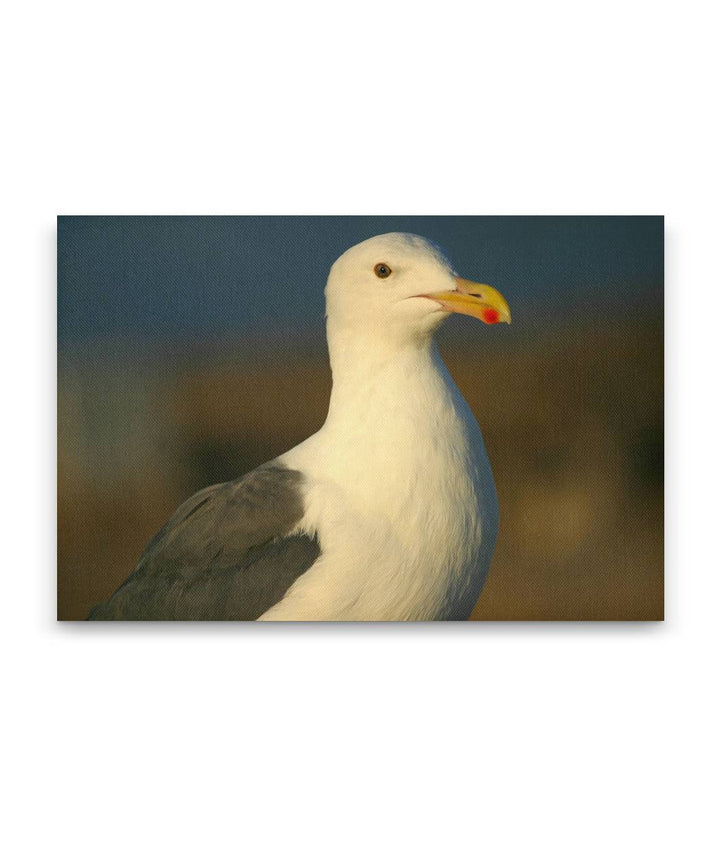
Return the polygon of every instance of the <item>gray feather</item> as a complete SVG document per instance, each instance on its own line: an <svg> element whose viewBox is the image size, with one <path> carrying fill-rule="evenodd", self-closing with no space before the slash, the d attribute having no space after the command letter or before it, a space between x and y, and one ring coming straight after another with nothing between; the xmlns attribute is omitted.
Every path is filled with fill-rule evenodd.
<svg viewBox="0 0 720 856"><path fill-rule="evenodd" d="M303 534L289 535L303 516L302 473L271 462L234 481L206 488L187 500L148 544L133 573L108 601L95 607L89 615L89 620L254 620L281 599L295 580L310 568L321 552L316 539Z"/></svg>

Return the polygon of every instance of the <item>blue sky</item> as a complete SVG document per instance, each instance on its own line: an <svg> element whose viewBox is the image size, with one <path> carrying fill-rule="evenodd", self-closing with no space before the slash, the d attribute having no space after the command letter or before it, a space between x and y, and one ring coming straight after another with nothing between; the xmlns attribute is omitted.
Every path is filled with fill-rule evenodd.
<svg viewBox="0 0 720 856"><path fill-rule="evenodd" d="M626 306L659 314L662 306L663 220L659 217L178 217L65 217L58 219L58 347L110 339L128 342L199 340L209 336L270 336L294 331L302 338L323 334L323 289L330 265L346 248L372 235L390 231L412 231L442 244L463 276L495 285L508 299L517 331L535 332L555 319L601 318Z"/></svg>

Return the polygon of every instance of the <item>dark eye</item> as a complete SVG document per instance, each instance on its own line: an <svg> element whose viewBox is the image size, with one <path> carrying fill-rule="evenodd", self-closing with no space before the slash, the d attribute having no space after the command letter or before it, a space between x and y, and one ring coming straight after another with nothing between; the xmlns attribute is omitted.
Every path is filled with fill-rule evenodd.
<svg viewBox="0 0 720 856"><path fill-rule="evenodd" d="M385 278L389 277L392 272L391 268L387 264L383 263L377 263L374 268L374 273L380 278Z"/></svg>

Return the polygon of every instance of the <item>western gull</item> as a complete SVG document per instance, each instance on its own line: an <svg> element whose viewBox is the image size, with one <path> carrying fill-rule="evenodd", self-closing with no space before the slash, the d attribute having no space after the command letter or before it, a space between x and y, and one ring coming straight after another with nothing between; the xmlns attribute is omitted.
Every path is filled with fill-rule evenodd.
<svg viewBox="0 0 720 856"><path fill-rule="evenodd" d="M467 620L481 591L492 556L498 525L498 507L495 487L480 428L439 355L432 334L452 312L464 313L488 323L510 322L509 306L497 289L459 278L444 251L427 239L403 232L373 237L347 250L332 266L326 286L327 334L333 383L327 419L319 431L289 451L237 480L203 489L185 502L147 545L134 572L107 601L92 609L91 620Z"/></svg>

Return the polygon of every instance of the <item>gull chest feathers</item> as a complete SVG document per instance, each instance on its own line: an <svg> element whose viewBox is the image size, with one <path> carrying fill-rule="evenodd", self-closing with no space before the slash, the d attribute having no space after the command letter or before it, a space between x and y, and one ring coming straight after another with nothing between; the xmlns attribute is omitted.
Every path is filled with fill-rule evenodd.
<svg viewBox="0 0 720 856"><path fill-rule="evenodd" d="M321 431L279 459L282 463L305 474L305 514L297 529L317 535L323 554L264 618L352 620L422 620L467 618L479 595L489 567L498 526L498 508L494 483L480 428L446 368L433 341L433 332L452 310L474 315L487 323L510 320L508 306L496 290L458 279L444 255L432 244L415 236L396 234L374 238L350 250L333 266L327 286L328 336L333 382L328 418Z"/></svg>

